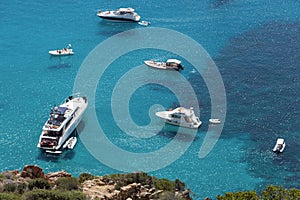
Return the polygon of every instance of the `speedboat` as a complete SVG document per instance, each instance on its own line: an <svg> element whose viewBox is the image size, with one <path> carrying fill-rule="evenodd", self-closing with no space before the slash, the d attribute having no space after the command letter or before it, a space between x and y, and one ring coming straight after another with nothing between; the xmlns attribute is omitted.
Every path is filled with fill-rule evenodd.
<svg viewBox="0 0 300 200"><path fill-rule="evenodd" d="M183 107L179 107L173 110L171 109L168 111L160 111L155 113L156 115L157 116L162 119L166 121L165 122L173 125L178 126L189 128L199 128L199 127L202 123L197 116L195 116L193 108L188 109Z"/></svg>
<svg viewBox="0 0 300 200"><path fill-rule="evenodd" d="M209 119L209 122L212 124L220 124L221 123L220 119Z"/></svg>
<svg viewBox="0 0 300 200"><path fill-rule="evenodd" d="M63 146L63 149L69 148L67 149L73 149L77 142L77 137L72 137L68 139Z"/></svg>
<svg viewBox="0 0 300 200"><path fill-rule="evenodd" d="M143 62L148 66L155 68L167 70L175 70L177 71L182 70L185 68L181 65L181 61L176 59L169 59L165 62L160 62L152 60L147 60Z"/></svg>
<svg viewBox="0 0 300 200"><path fill-rule="evenodd" d="M283 138L278 138L275 145L273 149L273 152L279 152L277 153L281 152L279 153L283 152L284 148L285 149L286 144Z"/></svg>
<svg viewBox="0 0 300 200"><path fill-rule="evenodd" d="M51 109L50 115L49 119L45 123L42 129L42 133L40 134L39 141L37 147L49 153L54 153L62 151L63 146L66 142L72 133L80 122L88 104L87 98L83 96L77 95L69 96L69 97L66 101L59 106L55 106L55 107Z"/></svg>
<svg viewBox="0 0 300 200"><path fill-rule="evenodd" d="M49 54L55 56L61 56L72 55L74 54L71 44L68 44L66 48L54 50L49 51Z"/></svg>
<svg viewBox="0 0 300 200"><path fill-rule="evenodd" d="M149 26L151 23L147 21L141 21L137 23L140 25L143 26Z"/></svg>
<svg viewBox="0 0 300 200"><path fill-rule="evenodd" d="M135 11L134 13L134 9L129 7L130 8L120 8L117 10L112 10L103 11L103 12L99 10L96 15L103 19L108 20L114 21L129 22L136 22L140 21L140 17Z"/></svg>

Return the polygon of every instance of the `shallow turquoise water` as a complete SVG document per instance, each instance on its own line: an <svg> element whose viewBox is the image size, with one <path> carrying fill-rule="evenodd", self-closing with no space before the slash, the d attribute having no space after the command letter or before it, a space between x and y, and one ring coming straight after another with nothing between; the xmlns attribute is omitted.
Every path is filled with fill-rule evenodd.
<svg viewBox="0 0 300 200"><path fill-rule="evenodd" d="M136 24L116 24L104 22L95 16L97 9L114 8L124 6L133 6L144 19L150 21L152 27L162 27L178 31L189 36L202 45L216 62L225 84L228 110L225 125L221 137L214 148L207 157L199 160L198 153L207 130L210 111L210 98L203 79L196 73L192 73L193 66L185 62L186 69L182 73L194 88L201 89L197 94L201 110L201 119L204 123L187 151L177 160L169 166L149 173L157 176L183 180L200 199L206 196L213 197L223 192L244 189L259 189L268 184L281 184L287 187L299 187L300 168L299 157L296 153L300 147L299 103L300 29L299 2L295 1L200 1L162 2L150 1L144 2L130 1L125 4L115 1L104 2L66 1L28 1L4 1L0 3L1 12L0 53L1 57L0 68L1 75L0 82L0 170L21 169L24 164L38 164L47 172L64 169L76 176L85 171L95 174L103 174L120 172L106 166L92 157L80 140L73 152L65 152L60 158L44 157L36 147L41 128L52 106L59 103L72 92L74 80L81 64L90 51L101 42L117 33L135 28L141 28ZM132 67L140 65L140 61L152 57L159 59L166 59L174 54L151 50L132 52L115 61L105 74L97 91L96 109L98 120L108 133L107 137L116 145L131 152L150 152L167 144L175 137L173 128L167 125L154 137L147 139L140 139L126 135L114 123L110 108L110 97L117 80ZM131 99L130 108L131 114L136 123L142 125L149 123L148 111L151 105L160 103L167 107L173 105L177 100L168 89L153 85L148 85L138 89ZM55 48L60 48L69 43L73 45L75 53L73 57L59 58L50 57L46 51ZM286 151L281 155L276 155L270 152L278 135L285 137L287 142ZM193 138L184 134L179 136L179 142L190 142ZM84 124L89 120L85 117L80 128L82 134L86 134Z"/></svg>

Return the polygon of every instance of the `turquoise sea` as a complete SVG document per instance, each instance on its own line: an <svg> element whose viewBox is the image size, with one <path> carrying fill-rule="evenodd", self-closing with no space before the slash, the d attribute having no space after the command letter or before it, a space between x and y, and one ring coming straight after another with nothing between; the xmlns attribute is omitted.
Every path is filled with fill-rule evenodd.
<svg viewBox="0 0 300 200"><path fill-rule="evenodd" d="M293 187L300 188L300 79L300 1L294 0L281 1L235 0L207 0L203 1L187 0L175 2L170 0L160 1L135 1L131 0L124 2L114 0L106 1L70 1L13 0L0 2L0 56L0 170L22 169L25 164L35 164L41 166L46 173L63 169L75 176L85 172L99 175L123 172L108 166L91 155L80 138L78 143L73 151L64 152L60 157L50 157L43 154L36 147L42 126L47 119L51 107L60 103L73 92L74 82L81 65L92 50L99 44L119 33L133 29L164 28L179 32L200 43L217 65L225 86L227 102L226 118L221 135L211 152L205 158L199 158L199 149L207 133L211 109L211 99L203 78L194 71L194 65L183 59L185 68L181 73L196 91L200 109L200 117L203 123L194 137L188 134L182 134L171 126L165 125L162 130L154 132L155 136L148 138L133 137L121 130L114 121L110 101L115 85L122 76L146 59L152 58L164 60L177 54L156 49L149 49L130 52L121 56L112 63L103 75L96 89L96 102L88 109L95 109L98 120L110 141L115 145L127 151L138 153L149 152L162 148L173 140L180 144L191 144L181 156L169 165L149 172L149 174L174 180L179 177L195 194L194 199L202 199L207 196L214 197L227 191L262 189L268 184L282 185L288 188ZM148 113L152 104L162 104L166 109L179 103L175 95L167 88L152 83L138 88L130 98L129 109L132 118L137 125L147 125L150 120ZM112 9L129 6L135 8L143 20L151 21L150 27L142 27L135 23L115 23L105 22L96 16L97 9ZM69 42L73 45L75 56L58 58L49 56L48 50L65 47ZM284 137L288 145L283 153L278 155L271 152L277 137ZM88 136L87 125L89 117L85 116L78 129L79 135ZM118 163L118 154L115 161L121 166L135 163ZM145 66L145 72L152 71ZM106 146L98 146L99 151Z"/></svg>

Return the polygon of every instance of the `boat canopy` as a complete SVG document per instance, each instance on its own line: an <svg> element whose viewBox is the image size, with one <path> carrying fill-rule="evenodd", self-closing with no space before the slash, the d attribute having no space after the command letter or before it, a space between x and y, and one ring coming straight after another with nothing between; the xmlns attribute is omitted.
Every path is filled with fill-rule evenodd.
<svg viewBox="0 0 300 200"><path fill-rule="evenodd" d="M134 9L132 8L119 8L119 11L122 12L134 12Z"/></svg>
<svg viewBox="0 0 300 200"><path fill-rule="evenodd" d="M168 58L167 63L172 63L181 64L181 61L176 59L169 59Z"/></svg>
<svg viewBox="0 0 300 200"><path fill-rule="evenodd" d="M279 143L277 144L283 144L284 143L284 139L282 138L278 138L277 142Z"/></svg>

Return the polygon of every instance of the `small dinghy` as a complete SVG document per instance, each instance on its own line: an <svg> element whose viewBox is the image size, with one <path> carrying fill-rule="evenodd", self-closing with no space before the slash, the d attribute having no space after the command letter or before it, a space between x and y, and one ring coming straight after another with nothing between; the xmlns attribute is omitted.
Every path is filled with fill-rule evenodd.
<svg viewBox="0 0 300 200"><path fill-rule="evenodd" d="M143 26L149 26L151 23L147 21L141 21L137 23L140 25Z"/></svg>
<svg viewBox="0 0 300 200"><path fill-rule="evenodd" d="M71 44L68 44L66 48L54 50L49 51L49 54L55 56L63 56L72 55L74 54Z"/></svg>
<svg viewBox="0 0 300 200"><path fill-rule="evenodd" d="M63 146L64 150L65 148L72 149L73 149L77 142L77 137L72 137L70 138L69 138Z"/></svg>
<svg viewBox="0 0 300 200"><path fill-rule="evenodd" d="M284 150L286 145L284 139L282 138L278 138L275 145L273 149L273 153L274 152L280 153L284 151L282 150Z"/></svg>
<svg viewBox="0 0 300 200"><path fill-rule="evenodd" d="M209 122L212 124L220 124L221 123L220 119L209 119Z"/></svg>

